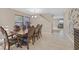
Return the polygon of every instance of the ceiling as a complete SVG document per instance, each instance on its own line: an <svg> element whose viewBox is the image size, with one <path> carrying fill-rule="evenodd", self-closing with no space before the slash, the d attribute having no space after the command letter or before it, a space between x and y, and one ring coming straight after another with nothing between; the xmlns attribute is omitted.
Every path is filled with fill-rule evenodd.
<svg viewBox="0 0 79 59"><path fill-rule="evenodd" d="M13 8L11 9L17 10L22 12L27 13L31 15L36 14L48 14L60 17L63 17L64 15L65 8Z"/></svg>

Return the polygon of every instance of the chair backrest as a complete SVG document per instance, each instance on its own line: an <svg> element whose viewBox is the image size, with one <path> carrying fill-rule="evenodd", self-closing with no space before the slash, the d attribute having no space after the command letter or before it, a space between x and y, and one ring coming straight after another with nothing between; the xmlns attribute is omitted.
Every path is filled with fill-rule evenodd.
<svg viewBox="0 0 79 59"><path fill-rule="evenodd" d="M5 29L1 26L0 25L0 30L2 33L4 37L4 41L7 42L9 42L8 35L6 31L7 30L3 30Z"/></svg>
<svg viewBox="0 0 79 59"><path fill-rule="evenodd" d="M23 31L26 30L26 26L24 24L22 29Z"/></svg>
<svg viewBox="0 0 79 59"><path fill-rule="evenodd" d="M38 23L35 29L35 34L38 33L40 26Z"/></svg>
<svg viewBox="0 0 79 59"><path fill-rule="evenodd" d="M19 32L21 30L20 26L16 25L15 24L14 29L15 32Z"/></svg>
<svg viewBox="0 0 79 59"><path fill-rule="evenodd" d="M39 31L40 30L41 32L42 28L42 25L41 23Z"/></svg>
<svg viewBox="0 0 79 59"><path fill-rule="evenodd" d="M41 23L41 29L43 25Z"/></svg>
<svg viewBox="0 0 79 59"><path fill-rule="evenodd" d="M28 29L28 37L30 37L34 35L35 28L36 27L32 26Z"/></svg>

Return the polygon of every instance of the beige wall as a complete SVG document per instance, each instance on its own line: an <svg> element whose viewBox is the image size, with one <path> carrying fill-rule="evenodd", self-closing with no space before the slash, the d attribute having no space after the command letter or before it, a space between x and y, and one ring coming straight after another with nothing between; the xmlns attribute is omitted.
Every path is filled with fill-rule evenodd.
<svg viewBox="0 0 79 59"><path fill-rule="evenodd" d="M74 40L74 36L73 33L74 35L73 28L73 22L71 18L70 17L70 9L66 9L65 11L64 20L64 31L65 33L68 37L70 39L73 41Z"/></svg>
<svg viewBox="0 0 79 59"><path fill-rule="evenodd" d="M7 8L0 8L0 26L9 26L9 28L12 28L14 26L15 20L15 16L18 15L22 15L22 16L26 15L29 16L27 14L17 11Z"/></svg>
<svg viewBox="0 0 79 59"><path fill-rule="evenodd" d="M58 26L59 22L57 18L54 18L53 21L53 30L58 30Z"/></svg>

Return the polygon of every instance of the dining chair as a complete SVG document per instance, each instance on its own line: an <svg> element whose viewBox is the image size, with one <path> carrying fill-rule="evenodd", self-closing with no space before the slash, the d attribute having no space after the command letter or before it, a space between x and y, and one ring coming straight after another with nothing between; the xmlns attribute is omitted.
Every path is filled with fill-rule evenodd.
<svg viewBox="0 0 79 59"><path fill-rule="evenodd" d="M14 27L14 31L17 32L21 30L20 26L16 25Z"/></svg>
<svg viewBox="0 0 79 59"><path fill-rule="evenodd" d="M4 50L8 49L9 50L10 50L10 46L13 46L11 45L16 44L16 42L17 42L15 38L13 38L13 35L8 36L8 35L5 29L1 26L0 25L0 30L2 33L4 37ZM10 38L9 39L9 37L10 37Z"/></svg>
<svg viewBox="0 0 79 59"><path fill-rule="evenodd" d="M43 37L42 36L42 25L43 27L42 23L39 28L39 38Z"/></svg>
<svg viewBox="0 0 79 59"><path fill-rule="evenodd" d="M36 27L32 26L28 29L28 38L30 43L30 41L31 39L33 46L35 42L34 36L35 28Z"/></svg>
<svg viewBox="0 0 79 59"><path fill-rule="evenodd" d="M18 42L20 47L23 48L21 47L25 45L23 44L27 45L27 49L29 50L29 46L27 37L28 33L25 33L29 31L26 29L26 25L22 25L21 30L21 32L24 34L18 33L17 38L18 36ZM27 31L26 32L26 30L27 30Z"/></svg>
<svg viewBox="0 0 79 59"><path fill-rule="evenodd" d="M39 31L40 25L38 23L35 29L34 36L35 39L36 37L38 41L39 37Z"/></svg>

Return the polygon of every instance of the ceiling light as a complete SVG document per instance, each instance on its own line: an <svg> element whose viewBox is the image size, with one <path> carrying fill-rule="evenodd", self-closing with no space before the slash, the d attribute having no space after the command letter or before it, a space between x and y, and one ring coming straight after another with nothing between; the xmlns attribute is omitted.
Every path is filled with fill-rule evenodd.
<svg viewBox="0 0 79 59"><path fill-rule="evenodd" d="M33 16L36 18L37 18L37 16Z"/></svg>
<svg viewBox="0 0 79 59"><path fill-rule="evenodd" d="M34 17L33 15L32 18Z"/></svg>

